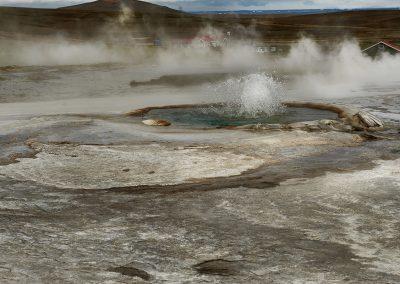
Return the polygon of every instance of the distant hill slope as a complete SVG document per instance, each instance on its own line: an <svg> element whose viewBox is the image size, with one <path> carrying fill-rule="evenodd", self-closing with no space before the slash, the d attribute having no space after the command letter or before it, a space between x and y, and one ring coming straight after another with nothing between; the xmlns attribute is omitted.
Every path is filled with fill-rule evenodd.
<svg viewBox="0 0 400 284"><path fill-rule="evenodd" d="M376 42L385 39L392 41L396 41L400 40L400 10L364 10L362 11L350 11L333 13L310 15L302 15L277 18L275 22L278 26L284 27L290 25L297 28L300 32L312 35L318 38L331 40L337 37L349 38L354 37L363 42Z"/></svg>
<svg viewBox="0 0 400 284"><path fill-rule="evenodd" d="M166 7L135 0L101 0L93 2L56 9L39 9L0 7L0 39L12 38L27 39L37 37L46 37L59 36L76 40L96 39L100 37L114 43L123 43L127 37L168 38L187 38L195 36L201 29L210 25L226 31L231 31L232 37L241 38L247 40L252 36L269 43L291 43L303 35L312 37L319 41L329 44L341 39L354 37L366 45L384 40L399 44L400 38L400 10L382 10L350 11L335 13L304 15L194 15L174 10ZM132 18L121 25L119 20L122 6L131 8L134 12ZM249 28L247 33L245 27Z"/></svg>
<svg viewBox="0 0 400 284"><path fill-rule="evenodd" d="M41 9L6 7L0 7L0 39L28 39L36 37L48 37L59 36L76 40L83 40L110 37L108 38L116 43L125 41L125 37L152 37L159 36L186 37L193 36L208 23L214 22L196 15L189 14L146 2L134 0L100 0L94 2L54 9ZM122 7L129 7L133 12L130 18L122 23L120 21Z"/></svg>
<svg viewBox="0 0 400 284"><path fill-rule="evenodd" d="M222 20L226 23L232 23L239 22L245 26L253 26L261 38L263 38L271 42L286 42L298 39L301 35L310 36L320 41L332 42L346 38L355 38L367 44L384 40L395 42L400 42L400 10L395 9L393 10L370 10L348 11L334 12L330 13L299 15L231 15L227 14L223 15L202 15L214 19Z"/></svg>
<svg viewBox="0 0 400 284"><path fill-rule="evenodd" d="M150 14L160 14L167 15L165 14L176 15L183 14L182 12L166 7L145 2L136 0L97 0L99 1L90 2L71 6L59 8L65 10L83 10L87 11L108 12L117 12L121 11L122 7L126 7L132 9L135 13Z"/></svg>
<svg viewBox="0 0 400 284"><path fill-rule="evenodd" d="M300 24L307 25L323 25L334 26L359 27L381 28L379 27L392 26L390 27L400 26L400 10L357 10L355 11L344 11L333 13L306 15L299 15L289 16L285 18L282 17L279 21L296 25Z"/></svg>

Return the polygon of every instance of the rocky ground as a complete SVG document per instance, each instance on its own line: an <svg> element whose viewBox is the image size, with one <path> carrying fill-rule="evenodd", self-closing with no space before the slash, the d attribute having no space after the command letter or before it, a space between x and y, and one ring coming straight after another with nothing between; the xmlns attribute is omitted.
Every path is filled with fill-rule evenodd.
<svg viewBox="0 0 400 284"><path fill-rule="evenodd" d="M399 283L399 204L398 191L400 187L399 95L387 95L353 98L327 102L364 109L384 120L388 128L377 132L354 131L358 126L350 123L325 121L288 124L282 127L253 125L228 129L181 127L173 124L167 127L148 126L142 123L143 118L123 115L133 109L152 106L209 102L210 86L203 86L203 78L194 77L194 85L182 87L180 76L162 77L161 83L172 82L172 86L154 85L130 86L129 81L151 81L158 76L149 66L142 70L137 66L103 66L13 68L1 74L0 99L0 283L303 283ZM396 87L392 90L379 88L381 93L391 93Z"/></svg>
<svg viewBox="0 0 400 284"><path fill-rule="evenodd" d="M361 134L332 131L260 131L212 129L202 130L151 127L134 118L68 115L19 118L1 122L0 211L0 282L9 283L83 283L309 283L396 283L400 282L399 265L399 229L400 147L397 139L391 132L391 139L368 141Z"/></svg>

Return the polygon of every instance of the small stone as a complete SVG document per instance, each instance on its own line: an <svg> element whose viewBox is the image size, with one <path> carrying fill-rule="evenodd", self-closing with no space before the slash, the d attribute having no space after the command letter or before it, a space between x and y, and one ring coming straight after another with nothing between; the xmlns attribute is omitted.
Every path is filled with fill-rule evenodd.
<svg viewBox="0 0 400 284"><path fill-rule="evenodd" d="M149 120L143 120L142 123L149 126L169 126L172 124L169 121L163 120L147 119Z"/></svg>
<svg viewBox="0 0 400 284"><path fill-rule="evenodd" d="M131 170L127 168L122 170L124 172L129 172Z"/></svg>
<svg viewBox="0 0 400 284"><path fill-rule="evenodd" d="M154 174L156 172L154 171L149 171L148 174Z"/></svg>
<svg viewBox="0 0 400 284"><path fill-rule="evenodd" d="M333 125L337 123L338 122L334 120L322 119L324 120L320 120L319 123L323 125L327 125L328 126Z"/></svg>

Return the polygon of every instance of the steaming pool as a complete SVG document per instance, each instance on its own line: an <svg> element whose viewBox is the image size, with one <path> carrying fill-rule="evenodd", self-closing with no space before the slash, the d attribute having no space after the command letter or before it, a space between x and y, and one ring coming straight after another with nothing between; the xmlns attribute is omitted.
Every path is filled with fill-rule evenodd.
<svg viewBox="0 0 400 284"><path fill-rule="evenodd" d="M161 119L166 120L177 126L208 127L212 128L217 127L240 126L252 124L285 124L308 121L312 121L326 119L332 120L337 119L337 114L330 111L305 108L291 108L287 107L276 113L271 115L265 113L261 113L254 115L250 115L242 114L237 111L233 111L227 107L204 107L194 106L192 107L186 107L170 108L166 107L152 109L143 115L143 119Z"/></svg>

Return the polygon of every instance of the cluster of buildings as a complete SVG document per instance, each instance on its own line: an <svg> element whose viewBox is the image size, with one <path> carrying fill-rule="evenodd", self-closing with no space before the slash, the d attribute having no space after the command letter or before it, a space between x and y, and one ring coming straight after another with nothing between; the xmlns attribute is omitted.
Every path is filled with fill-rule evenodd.
<svg viewBox="0 0 400 284"><path fill-rule="evenodd" d="M216 49L224 47L229 46L231 42L231 33L227 32L226 34L218 35L214 35L206 34L198 36L187 38L164 41L158 38L154 39L154 46L160 47L163 46L184 47L199 48L209 48ZM267 44L261 45L255 42L250 44L253 46L255 52L261 54L281 54L289 49L289 45L275 44Z"/></svg>
<svg viewBox="0 0 400 284"><path fill-rule="evenodd" d="M400 54L400 46L390 42L386 41L381 41L374 44L362 50L363 53L371 57L375 58L380 56L384 54L389 54L393 55ZM280 44L269 44L261 46L256 46L256 52L262 54L283 54L289 51L289 46Z"/></svg>
<svg viewBox="0 0 400 284"><path fill-rule="evenodd" d="M255 46L255 51L260 54L282 54L288 48L282 45L270 44L267 45L259 45Z"/></svg>
<svg viewBox="0 0 400 284"><path fill-rule="evenodd" d="M228 46L231 42L231 32L226 32L226 33L218 35L205 34L198 36L188 38L168 40L164 40L160 38L142 37L135 37L134 39L135 45L150 46L161 47L165 46L180 47L203 48L219 49ZM387 41L380 41L362 50L363 53L374 58L378 57L385 53L394 55L396 54L400 54L400 46ZM263 54L278 55L287 53L291 45L279 43L267 43L261 44L254 42L256 43L249 43L254 47L254 51L259 54Z"/></svg>
<svg viewBox="0 0 400 284"><path fill-rule="evenodd" d="M226 34L217 35L205 34L188 38L179 39L171 40L163 44L171 46L179 47L183 47L206 48L219 48L224 47L229 45L231 33L227 32ZM154 45L162 46L161 41Z"/></svg>

